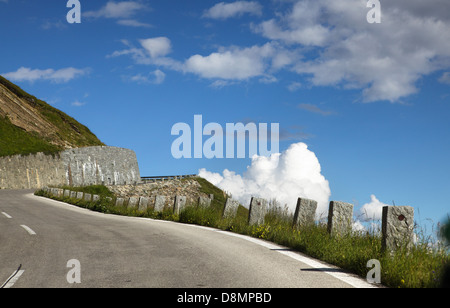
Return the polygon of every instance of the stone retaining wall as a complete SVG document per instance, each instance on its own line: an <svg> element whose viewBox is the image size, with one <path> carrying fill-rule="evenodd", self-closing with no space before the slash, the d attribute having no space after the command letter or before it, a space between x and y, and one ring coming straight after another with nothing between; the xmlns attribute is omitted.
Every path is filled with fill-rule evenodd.
<svg viewBox="0 0 450 308"><path fill-rule="evenodd" d="M77 186L96 185L100 184L113 185L139 183L141 179L137 159L134 151L121 148L102 146L66 150L52 155L46 155L42 153L33 154L24 156L18 155L0 158L0 188L5 189L24 189L41 188L45 186L59 186L64 185Z"/></svg>

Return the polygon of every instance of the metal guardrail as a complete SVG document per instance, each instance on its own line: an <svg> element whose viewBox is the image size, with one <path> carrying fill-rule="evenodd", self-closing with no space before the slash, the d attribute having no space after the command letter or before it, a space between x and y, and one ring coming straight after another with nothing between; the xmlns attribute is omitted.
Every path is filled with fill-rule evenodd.
<svg viewBox="0 0 450 308"><path fill-rule="evenodd" d="M196 174L192 174L190 175L184 175L166 176L157 176L145 177L141 177L141 181L144 183L154 182L159 181L169 180L178 179L189 178L198 176Z"/></svg>

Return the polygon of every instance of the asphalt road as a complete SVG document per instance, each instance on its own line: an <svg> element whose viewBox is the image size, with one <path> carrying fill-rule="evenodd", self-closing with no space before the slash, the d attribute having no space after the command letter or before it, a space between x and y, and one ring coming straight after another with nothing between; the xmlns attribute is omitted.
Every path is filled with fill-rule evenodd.
<svg viewBox="0 0 450 308"><path fill-rule="evenodd" d="M33 195L33 191L22 191L0 190L0 287L27 288L124 288L132 287L193 288L293 288L320 287L331 288L370 287L364 280L345 274L340 270L268 242L213 229L156 220L108 215L97 213ZM67 276L80 279L79 283L70 283ZM69 260L78 260L78 265L68 264Z"/></svg>

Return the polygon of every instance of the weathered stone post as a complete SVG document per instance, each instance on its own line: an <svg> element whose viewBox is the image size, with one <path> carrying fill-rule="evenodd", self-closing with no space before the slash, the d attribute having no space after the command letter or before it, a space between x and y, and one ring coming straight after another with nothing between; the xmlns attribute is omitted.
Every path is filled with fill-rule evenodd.
<svg viewBox="0 0 450 308"><path fill-rule="evenodd" d="M154 210L156 212L162 212L164 210L165 204L165 200L166 202L165 196L158 195L155 197L155 201Z"/></svg>
<svg viewBox="0 0 450 308"><path fill-rule="evenodd" d="M139 200L137 197L130 197L128 201L128 208L136 208L138 204Z"/></svg>
<svg viewBox="0 0 450 308"><path fill-rule="evenodd" d="M148 197L140 197L139 200L139 205L138 210L142 212L147 211L149 201Z"/></svg>
<svg viewBox="0 0 450 308"><path fill-rule="evenodd" d="M298 228L304 226L313 225L315 221L315 217L317 206L317 201L312 200L303 198L298 198L296 210L294 215L293 226Z"/></svg>
<svg viewBox="0 0 450 308"><path fill-rule="evenodd" d="M198 202L198 206L202 208L206 208L210 206L211 204L211 199L209 197L207 198L200 196L199 195Z"/></svg>
<svg viewBox="0 0 450 308"><path fill-rule="evenodd" d="M265 217L267 208L267 202L265 199L252 197L250 204L249 213L249 225L255 225L264 224Z"/></svg>
<svg viewBox="0 0 450 308"><path fill-rule="evenodd" d="M332 236L339 235L344 235L350 233L352 228L353 210L353 204L343 202L335 201L331 201L329 206L328 223L328 231Z"/></svg>
<svg viewBox="0 0 450 308"><path fill-rule="evenodd" d="M116 198L116 202L115 205L118 206L123 206L124 204L124 200L125 202L124 198Z"/></svg>
<svg viewBox="0 0 450 308"><path fill-rule="evenodd" d="M82 192L77 192L76 194L76 198L80 200L82 200L84 195L84 193Z"/></svg>
<svg viewBox="0 0 450 308"><path fill-rule="evenodd" d="M58 188L57 191L57 196L60 198L62 198L64 194L64 189Z"/></svg>
<svg viewBox="0 0 450 308"><path fill-rule="evenodd" d="M51 187L50 192L51 195L56 197L57 195L57 188L52 188Z"/></svg>
<svg viewBox="0 0 450 308"><path fill-rule="evenodd" d="M87 193L85 193L84 196L84 201L89 202L93 201L92 200L92 195Z"/></svg>
<svg viewBox="0 0 450 308"><path fill-rule="evenodd" d="M393 251L402 248L411 248L413 241L414 217L414 208L407 206L384 206L382 213L382 250Z"/></svg>
<svg viewBox="0 0 450 308"><path fill-rule="evenodd" d="M233 218L236 216L239 205L239 201L235 200L231 198L228 198L225 204L224 208L223 217L226 218Z"/></svg>
<svg viewBox="0 0 450 308"><path fill-rule="evenodd" d="M186 206L186 202L187 198L184 196L175 196L174 204L174 208L173 210L174 214L175 214L179 215L181 212Z"/></svg>

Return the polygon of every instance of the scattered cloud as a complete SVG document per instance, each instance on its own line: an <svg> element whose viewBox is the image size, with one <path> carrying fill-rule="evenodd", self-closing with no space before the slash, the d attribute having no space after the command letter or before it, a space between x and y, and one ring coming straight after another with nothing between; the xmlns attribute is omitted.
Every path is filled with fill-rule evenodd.
<svg viewBox="0 0 450 308"><path fill-rule="evenodd" d="M156 70L146 75L138 74L133 76L128 79L131 81L136 82L140 84L157 84L155 85L161 84L165 81L166 74L160 70Z"/></svg>
<svg viewBox="0 0 450 308"><path fill-rule="evenodd" d="M269 157L259 156L255 155L252 159L251 164L244 173L240 175L228 170L224 170L222 174L207 171L206 169L199 170L199 175L229 193L243 205L248 207L251 197L261 197L270 200L275 199L282 206L286 205L293 214L295 210L297 199L301 197L312 199L318 201L318 208L317 212L318 216L323 216L328 209L328 204L331 193L328 182L321 173L321 166L314 152L310 151L305 143L294 143L287 150L281 153L273 154Z"/></svg>
<svg viewBox="0 0 450 308"><path fill-rule="evenodd" d="M210 84L210 87L216 89L221 89L227 86L229 86L234 84L236 83L232 81L228 81L219 79Z"/></svg>
<svg viewBox="0 0 450 308"><path fill-rule="evenodd" d="M172 48L171 46L171 42L168 38L164 37L155 37L157 38L152 38L140 40L140 43L145 50L150 56L152 58L156 58L165 56L170 53Z"/></svg>
<svg viewBox="0 0 450 308"><path fill-rule="evenodd" d="M120 25L134 27L150 28L154 27L152 25L147 23L143 23L133 19L121 19L123 20L119 20L116 22Z"/></svg>
<svg viewBox="0 0 450 308"><path fill-rule="evenodd" d="M308 133L304 132L304 127L296 125L295 125L293 126L292 126L287 129L281 129L279 133L279 140L281 141L290 140L294 140L298 141L308 139L314 137L314 136Z"/></svg>
<svg viewBox="0 0 450 308"><path fill-rule="evenodd" d="M75 107L80 107L86 105L86 104L85 102L81 102L77 100L78 101L74 101L74 102L70 104Z"/></svg>
<svg viewBox="0 0 450 308"><path fill-rule="evenodd" d="M260 16L262 15L262 6L258 2L252 1L237 1L230 3L220 2L204 12L203 16L204 18L219 19L223 20L234 17L240 17L245 14Z"/></svg>
<svg viewBox="0 0 450 308"><path fill-rule="evenodd" d="M71 67L59 69L60 70L48 69L43 70L37 69L32 69L24 67L22 67L17 70L18 71L1 74L5 77L13 81L27 81L32 82L40 80L48 80L57 83L64 83L68 82L73 79L89 74L90 70L89 68L79 69Z"/></svg>
<svg viewBox="0 0 450 308"><path fill-rule="evenodd" d="M303 85L299 82L291 82L287 87L290 92L294 92L301 88L302 86Z"/></svg>
<svg viewBox="0 0 450 308"><path fill-rule="evenodd" d="M282 48L278 48L277 44L268 43L261 46L256 45L246 48L242 48L234 46L230 47L219 47L217 51L207 55L196 54L181 62L166 56L172 51L172 47L170 39L162 37L139 40L141 47L134 47L127 41L122 42L129 48L116 51L106 57L116 57L126 55L130 56L139 64L154 65L164 67L184 73L191 73L206 79L217 79L222 81L212 84L219 87L225 85L223 81L235 81L246 80L255 77L260 77L260 82L267 83L277 82L277 79L271 73L279 69L279 63L274 63L274 59L278 57L285 52Z"/></svg>
<svg viewBox="0 0 450 308"><path fill-rule="evenodd" d="M135 15L140 11L144 9L149 9L145 5L139 2L135 1L121 1L123 2L108 1L105 6L96 11L88 11L83 14L84 17L93 18L106 18L125 19L129 18Z"/></svg>
<svg viewBox="0 0 450 308"><path fill-rule="evenodd" d="M302 103L303 104L299 104L298 107L299 108L306 111L322 115L323 116L328 116L334 114L334 112L330 111L324 110L312 104L308 104Z"/></svg>
<svg viewBox="0 0 450 308"><path fill-rule="evenodd" d="M439 82L446 84L450 84L450 72L444 72L440 78L439 77Z"/></svg>
<svg viewBox="0 0 450 308"><path fill-rule="evenodd" d="M270 43L262 46L255 46L247 48L240 48L236 47L228 48L222 48L218 51L206 56L198 55L191 56L184 64L184 70L188 72L196 74L203 78L211 79L212 78L218 78L228 80L243 80L258 76L264 76L266 69L266 61L273 55L274 51Z"/></svg>
<svg viewBox="0 0 450 308"><path fill-rule="evenodd" d="M360 90L360 102L384 101L397 102L419 91L417 84L421 78L436 71L449 69L450 63L450 17L441 12L450 10L450 1L436 0L431 4L424 5L422 0L402 0L383 3L383 16L380 24L369 24L366 19L368 11L367 2L362 0L305 0L301 1L285 1L271 19L249 25L251 31L267 39L267 43L250 46L222 46L208 54L194 54L181 61L167 56L173 50L169 38L152 38L140 41L141 46L113 52L110 56L130 55L138 64L154 65L213 80L211 85L216 88L257 77L260 83L278 82L277 72L284 71L300 76L286 87L293 92L302 87L327 86L345 89ZM204 12L203 17L218 19L225 19L245 14L262 15L262 6L254 1L238 1L229 3L221 2ZM119 2L110 2L106 6L90 15L113 18L130 19L143 4L135 1ZM302 106L310 111L327 115L329 111L322 111L311 106ZM450 77L447 71L438 81L445 83L450 82ZM120 6L124 7L123 12L118 10Z"/></svg>
<svg viewBox="0 0 450 308"><path fill-rule="evenodd" d="M67 28L67 23L64 22L60 20L54 22L47 20L41 25L41 28L45 30L54 29L62 29Z"/></svg>
<svg viewBox="0 0 450 308"><path fill-rule="evenodd" d="M263 75L265 76L261 76L263 77L259 79L259 82L262 83L266 84L277 83L278 81L278 80L275 76L271 75Z"/></svg>
<svg viewBox="0 0 450 308"><path fill-rule="evenodd" d="M183 70L183 63L165 56L170 53L172 48L170 39L163 37L157 37L155 38L143 39L139 41L141 47L136 47L127 40L120 41L128 48L121 50L114 51L112 54L105 56L108 58L112 58L126 55L131 57L137 64L148 65L153 65L163 67L182 72Z"/></svg>
<svg viewBox="0 0 450 308"><path fill-rule="evenodd" d="M362 101L369 102L384 100L395 102L418 91L416 84L421 77L448 66L450 54L450 33L444 30L450 28L450 17L442 12L450 10L450 2L442 0L424 3L420 0L394 1L383 3L382 12L382 20L380 24L369 24L366 19L367 12L366 1L356 0L305 0L293 2L292 7L284 12L277 13L276 17L252 26L253 31L273 41L279 42L293 48L299 47L306 50L309 56L295 62L292 69L302 76L309 76L309 82L315 86L330 86L348 89L362 89Z"/></svg>
<svg viewBox="0 0 450 308"><path fill-rule="evenodd" d="M124 1L118 2L112 1L108 1L104 6L99 9L95 11L88 11L83 13L83 17L90 18L99 18L118 19L117 24L125 26L150 28L152 25L144 23L132 18L137 14L143 10L151 10L148 6L140 2L136 1Z"/></svg>

